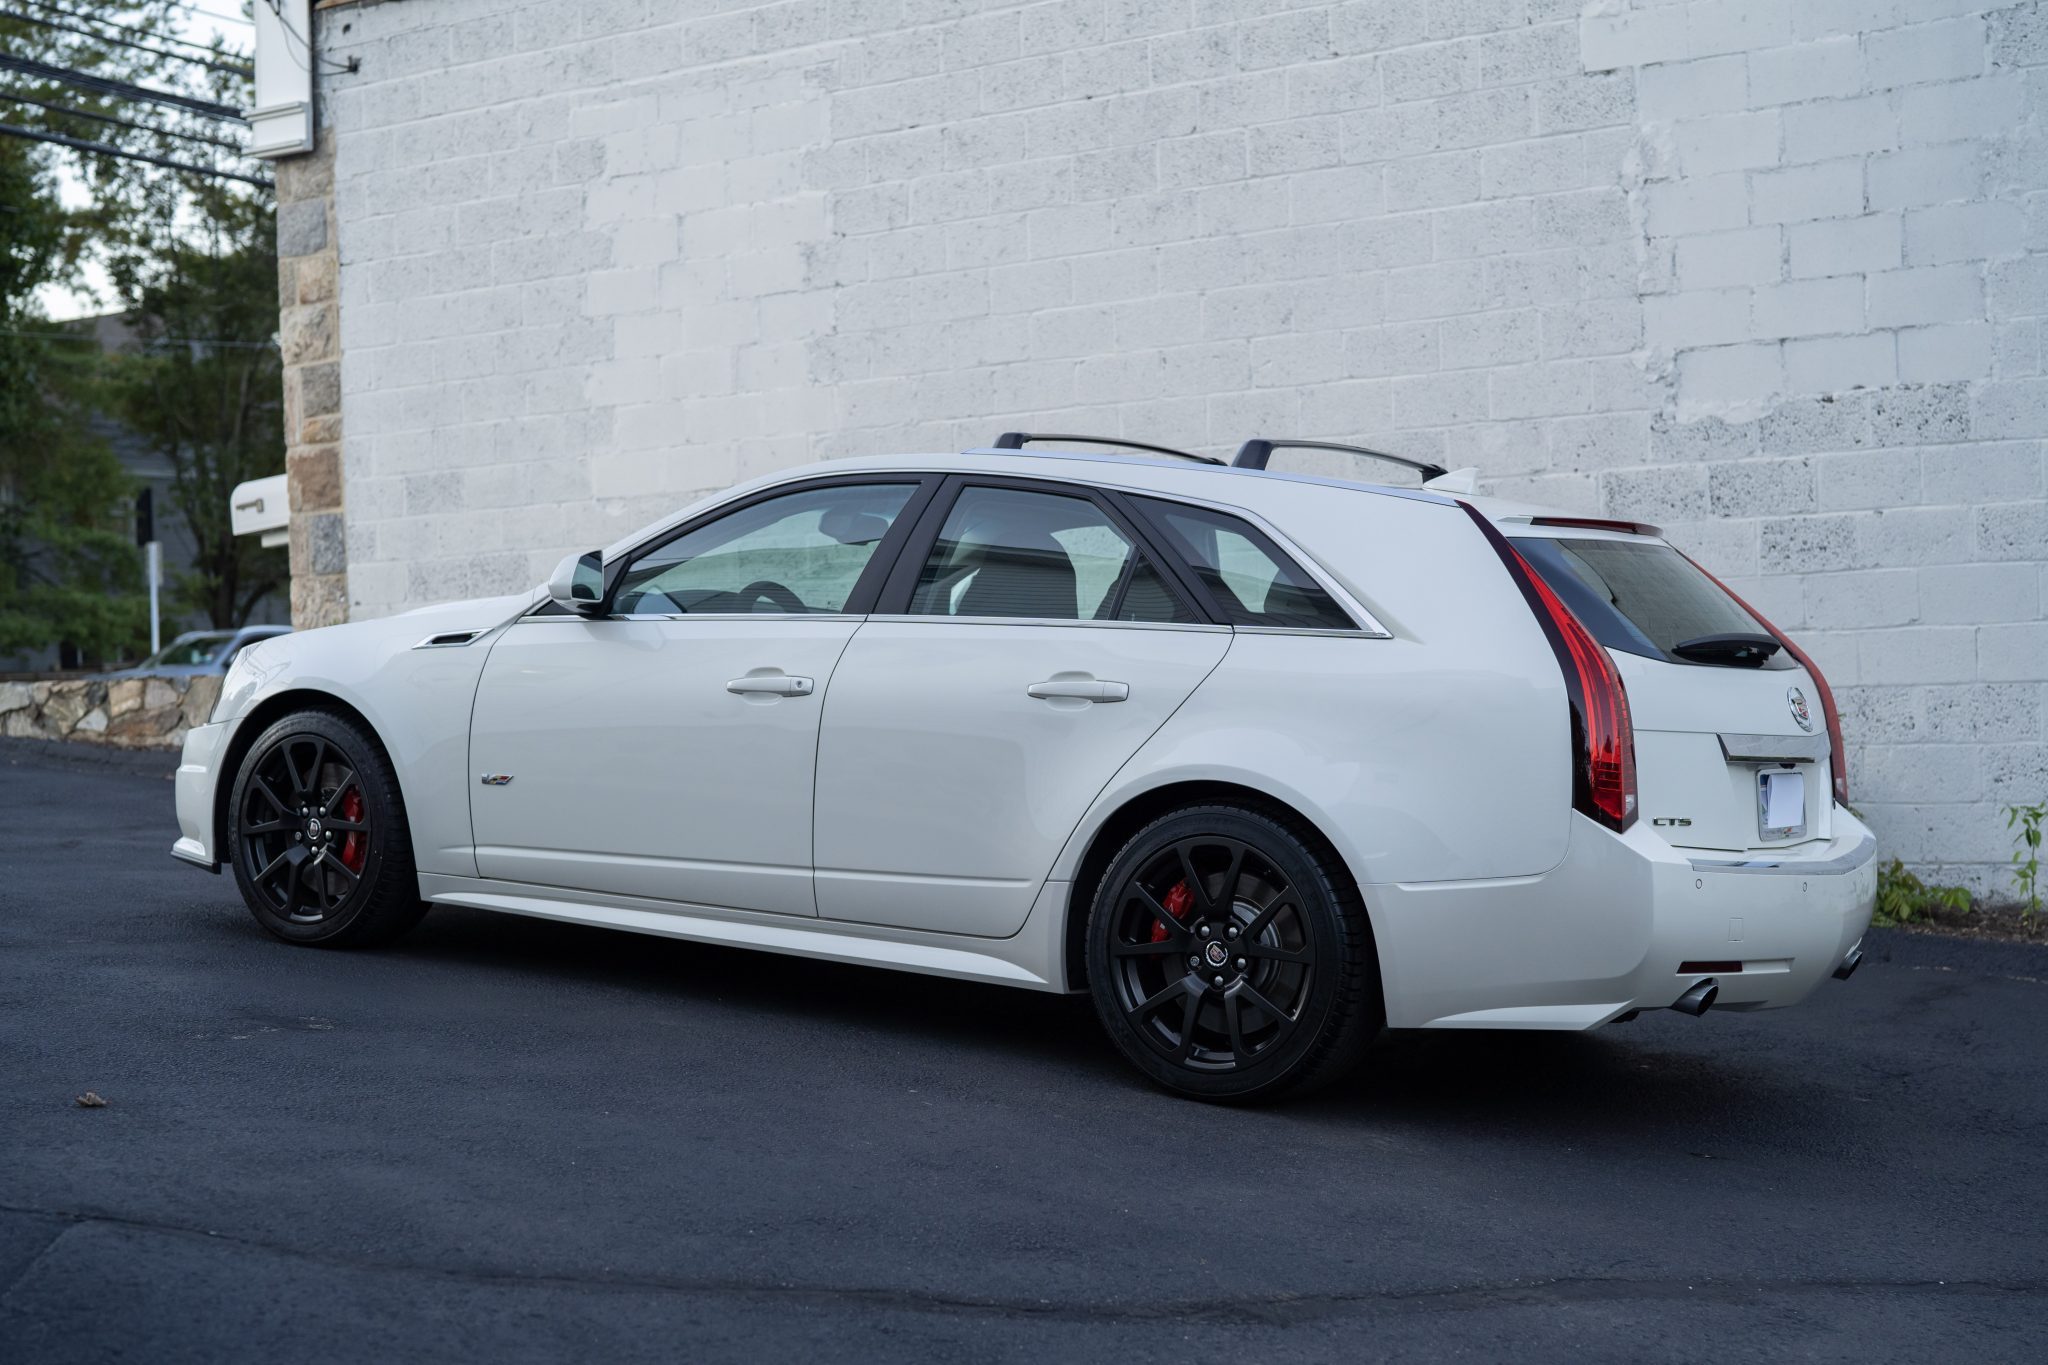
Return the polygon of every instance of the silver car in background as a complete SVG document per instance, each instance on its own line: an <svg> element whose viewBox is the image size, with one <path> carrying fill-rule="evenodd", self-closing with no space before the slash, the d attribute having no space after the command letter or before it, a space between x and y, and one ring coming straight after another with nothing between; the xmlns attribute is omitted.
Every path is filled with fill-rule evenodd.
<svg viewBox="0 0 2048 1365"><path fill-rule="evenodd" d="M246 647L259 641L291 633L291 626L274 625L249 625L233 630L192 631L178 635L171 643L134 666L108 674L108 678L153 677L183 677L225 674L235 657Z"/></svg>

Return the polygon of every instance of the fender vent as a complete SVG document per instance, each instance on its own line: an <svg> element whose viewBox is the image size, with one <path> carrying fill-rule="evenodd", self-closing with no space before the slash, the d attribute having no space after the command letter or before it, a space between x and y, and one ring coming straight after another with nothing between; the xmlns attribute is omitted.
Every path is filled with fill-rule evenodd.
<svg viewBox="0 0 2048 1365"><path fill-rule="evenodd" d="M457 647L467 645L487 632L483 630L472 630L439 634L425 638L416 644L414 649Z"/></svg>

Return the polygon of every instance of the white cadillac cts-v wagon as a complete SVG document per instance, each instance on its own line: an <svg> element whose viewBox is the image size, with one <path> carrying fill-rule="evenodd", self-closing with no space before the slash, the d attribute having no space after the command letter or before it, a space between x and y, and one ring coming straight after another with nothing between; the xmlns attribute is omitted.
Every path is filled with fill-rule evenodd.
<svg viewBox="0 0 2048 1365"><path fill-rule="evenodd" d="M210 723L189 732L177 776L178 858L233 876L259 924L292 943L354 946L390 940L434 904L479 908L1091 997L1111 1040L1148 1077L1188 1096L1239 1101L1296 1092L1344 1073L1380 1028L1586 1029L1651 1009L1751 1009L1791 1004L1855 967L1875 896L1875 839L1850 810L1839 720L1825 680L1800 648L1648 527L1465 495L1469 480L1420 463L1420 490L1268 471L1274 441L1250 441L1231 467L1141 445L1139 456L1029 452L1030 442L1135 444L1016 433L964 455L854 459L787 471L716 496L605 550L567 559L547 588L285 636L241 653Z"/></svg>

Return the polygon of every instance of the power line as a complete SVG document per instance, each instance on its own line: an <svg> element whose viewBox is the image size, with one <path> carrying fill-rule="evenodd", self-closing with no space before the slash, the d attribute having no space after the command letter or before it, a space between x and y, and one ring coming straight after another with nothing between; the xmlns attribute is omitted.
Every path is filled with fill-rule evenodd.
<svg viewBox="0 0 2048 1365"><path fill-rule="evenodd" d="M195 64L224 74L246 76L254 76L250 67L232 65L204 58L188 56L149 44L117 37L90 29L0 8L0 18L11 19L53 30L71 33L98 41L149 53L161 57Z"/></svg>
<svg viewBox="0 0 2048 1365"><path fill-rule="evenodd" d="M171 346L205 346L243 349L276 350L275 340L258 342L236 339L175 337L147 338L139 337L119 339L110 343L103 343L99 337L89 334L24 330L0 329L0 336L28 339L58 340L118 347L132 345Z"/></svg>
<svg viewBox="0 0 2048 1365"><path fill-rule="evenodd" d="M244 156L248 155L243 145L227 140L158 126L6 92L0 92L0 101L32 106L54 113L132 129L171 138L205 145L233 152Z"/></svg>
<svg viewBox="0 0 2048 1365"><path fill-rule="evenodd" d="M183 109L217 119L247 123L240 110L231 106L174 92L139 85L0 53L0 70L11 70L43 80L50 80L128 99L155 103Z"/></svg>
<svg viewBox="0 0 2048 1365"><path fill-rule="evenodd" d="M241 182L265 189L275 188L272 180L121 148L110 144L0 122L0 135L65 146L77 150L148 163L181 172Z"/></svg>
<svg viewBox="0 0 2048 1365"><path fill-rule="evenodd" d="M114 21L80 13L47 0L25 0L25 2L43 10L61 15L74 20L134 31L138 31ZM224 55L246 61L246 55L237 51L222 52L214 47L167 34L147 33L149 37L157 41L185 47L214 56Z"/></svg>
<svg viewBox="0 0 2048 1365"><path fill-rule="evenodd" d="M219 22L236 24L252 27L252 21L237 15L226 15L189 3L172 3L165 8L183 11L201 17Z"/></svg>
<svg viewBox="0 0 2048 1365"><path fill-rule="evenodd" d="M319 57L314 53L310 39L295 28L283 14L281 0L259 0L269 8L289 38L297 40L300 52L292 52L290 43L285 44L286 51L292 56L293 61L309 74L316 74L312 62L323 62L328 74L355 73L359 68L359 59L352 57L344 64Z"/></svg>

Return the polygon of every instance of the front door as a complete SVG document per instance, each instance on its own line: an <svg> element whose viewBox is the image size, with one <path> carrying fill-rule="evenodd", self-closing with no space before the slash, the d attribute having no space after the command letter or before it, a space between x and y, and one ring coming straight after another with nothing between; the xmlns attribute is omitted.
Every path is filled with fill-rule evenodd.
<svg viewBox="0 0 2048 1365"><path fill-rule="evenodd" d="M959 489L927 551L905 565L894 613L863 624L839 662L827 700L817 773L816 888L820 915L829 919L985 936L1005 936L1018 931L1059 851L1099 791L1221 660L1232 639L1227 627L1200 624L1183 591L1138 548L1134 527L1093 497L1026 486L969 482Z"/></svg>
<svg viewBox="0 0 2048 1365"><path fill-rule="evenodd" d="M833 674L890 559L881 549L920 484L896 481L837 481L752 498L638 552L618 573L606 616L532 616L510 627L493 649L480 681L471 732L472 810L478 868L483 877L737 909L813 916L811 814L820 710Z"/></svg>

